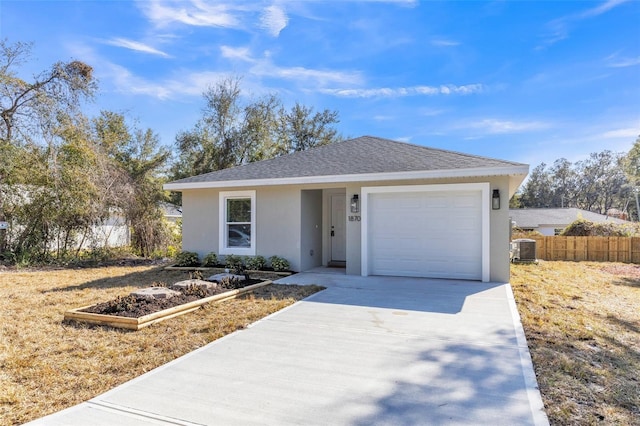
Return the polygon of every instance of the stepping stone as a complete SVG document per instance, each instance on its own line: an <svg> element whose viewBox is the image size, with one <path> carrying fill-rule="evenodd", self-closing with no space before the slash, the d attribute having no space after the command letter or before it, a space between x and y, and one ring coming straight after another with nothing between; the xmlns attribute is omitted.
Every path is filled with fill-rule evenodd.
<svg viewBox="0 0 640 426"><path fill-rule="evenodd" d="M246 279L244 275L239 275L228 273L220 273L211 276L206 280L216 282L218 283L222 281L222 279L227 278L234 278L240 281L244 281Z"/></svg>
<svg viewBox="0 0 640 426"><path fill-rule="evenodd" d="M168 288L164 287L148 287L133 292L130 294L138 298L151 299L167 299L182 294L178 291L172 290Z"/></svg>
<svg viewBox="0 0 640 426"><path fill-rule="evenodd" d="M174 289L186 289L191 286L195 286L206 290L208 289L212 289L217 287L217 283L196 279L188 279L190 280L185 280L174 283L170 287Z"/></svg>

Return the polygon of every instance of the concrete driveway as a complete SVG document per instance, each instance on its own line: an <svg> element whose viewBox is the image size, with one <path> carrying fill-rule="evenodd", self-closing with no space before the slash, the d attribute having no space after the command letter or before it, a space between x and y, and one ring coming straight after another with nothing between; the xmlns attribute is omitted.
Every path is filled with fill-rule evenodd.
<svg viewBox="0 0 640 426"><path fill-rule="evenodd" d="M328 286L326 290L256 323L246 329L223 338L80 405L39 420L33 424L52 425L146 425L150 424L221 425L400 425L441 424L542 425L547 424L526 344L509 285L460 281L378 277L354 277L337 274L302 273L280 281L284 283L313 283Z"/></svg>

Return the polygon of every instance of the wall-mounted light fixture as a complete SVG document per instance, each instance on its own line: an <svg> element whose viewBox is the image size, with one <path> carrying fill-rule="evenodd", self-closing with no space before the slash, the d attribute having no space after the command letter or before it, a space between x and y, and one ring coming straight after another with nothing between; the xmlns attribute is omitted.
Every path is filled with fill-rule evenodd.
<svg viewBox="0 0 640 426"><path fill-rule="evenodd" d="M492 209L495 210L499 210L500 208L500 194L498 189L494 189L492 195Z"/></svg>
<svg viewBox="0 0 640 426"><path fill-rule="evenodd" d="M354 194L351 200L350 209L351 213L359 213L360 203L358 194Z"/></svg>

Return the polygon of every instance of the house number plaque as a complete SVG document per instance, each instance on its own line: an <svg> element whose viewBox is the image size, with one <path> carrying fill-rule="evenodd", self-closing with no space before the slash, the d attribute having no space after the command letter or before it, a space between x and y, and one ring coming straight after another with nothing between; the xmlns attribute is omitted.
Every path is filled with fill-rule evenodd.
<svg viewBox="0 0 640 426"><path fill-rule="evenodd" d="M359 216L348 216L348 220L351 221L359 221L357 222L361 221L361 217Z"/></svg>

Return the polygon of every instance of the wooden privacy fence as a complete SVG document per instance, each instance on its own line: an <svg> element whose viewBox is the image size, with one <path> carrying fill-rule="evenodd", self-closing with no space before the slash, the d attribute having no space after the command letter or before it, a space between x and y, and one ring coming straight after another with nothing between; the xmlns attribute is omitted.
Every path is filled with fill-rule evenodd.
<svg viewBox="0 0 640 426"><path fill-rule="evenodd" d="M640 237L595 237L593 236L585 237L544 236L531 238L536 240L536 255L538 259L547 260L590 261L640 263Z"/></svg>

